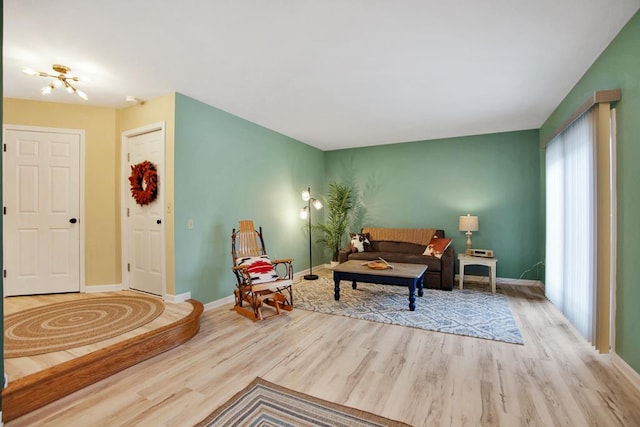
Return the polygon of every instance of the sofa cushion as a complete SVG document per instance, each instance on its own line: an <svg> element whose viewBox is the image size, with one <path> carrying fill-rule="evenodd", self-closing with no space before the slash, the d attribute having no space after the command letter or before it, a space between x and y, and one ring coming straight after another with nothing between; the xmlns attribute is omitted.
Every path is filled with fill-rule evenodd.
<svg viewBox="0 0 640 427"><path fill-rule="evenodd" d="M377 260L381 258L392 264L395 263L399 263L420 264L427 265L427 272L441 272L442 261L435 257L425 256L420 253L416 254L389 252L363 252L361 253L350 253L348 259L351 260L359 260L366 261Z"/></svg>
<svg viewBox="0 0 640 427"><path fill-rule="evenodd" d="M395 252L400 253L415 254L420 255L425 251L425 246L419 244L403 242L383 241L375 241L371 240L371 251L384 252Z"/></svg>
<svg viewBox="0 0 640 427"><path fill-rule="evenodd" d="M351 241L351 247L353 252L365 252L371 250L370 243L368 238L368 234L349 233Z"/></svg>
<svg viewBox="0 0 640 427"><path fill-rule="evenodd" d="M424 246L423 248L429 243L432 237L436 234L437 230L429 228L429 229L424 228L417 229L391 228L363 227L362 232L365 233L369 233L369 241L389 241L413 243Z"/></svg>
<svg viewBox="0 0 640 427"><path fill-rule="evenodd" d="M423 255L428 256L434 256L440 259L444 253L451 243L452 239L434 236L425 250Z"/></svg>

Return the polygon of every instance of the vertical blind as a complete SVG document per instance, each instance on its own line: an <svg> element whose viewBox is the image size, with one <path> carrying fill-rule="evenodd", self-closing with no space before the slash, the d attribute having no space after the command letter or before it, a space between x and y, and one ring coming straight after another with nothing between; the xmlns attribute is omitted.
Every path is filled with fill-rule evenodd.
<svg viewBox="0 0 640 427"><path fill-rule="evenodd" d="M595 149L595 114L593 110L589 110L577 119L564 131L555 137L546 147L546 246L545 293L547 297L590 343L595 341L596 258L596 209L595 184L596 180Z"/></svg>

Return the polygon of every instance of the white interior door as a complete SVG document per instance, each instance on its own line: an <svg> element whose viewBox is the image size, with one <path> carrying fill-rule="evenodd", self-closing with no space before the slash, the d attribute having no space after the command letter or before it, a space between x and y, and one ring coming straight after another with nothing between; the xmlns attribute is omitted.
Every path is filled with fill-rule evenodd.
<svg viewBox="0 0 640 427"><path fill-rule="evenodd" d="M164 170L164 129L155 129L151 131L125 136L128 155L128 166L126 170L130 173L131 166L149 160L156 168L158 176L158 190L156 199L147 205L139 205L131 195L130 190L127 196L128 204L128 268L129 288L163 296L164 284L164 226L163 222ZM127 179L127 189L129 184Z"/></svg>
<svg viewBox="0 0 640 427"><path fill-rule="evenodd" d="M80 292L80 233L80 157L83 132L79 131L25 129L5 127L5 143L3 183L4 205L4 286L5 296L71 292Z"/></svg>

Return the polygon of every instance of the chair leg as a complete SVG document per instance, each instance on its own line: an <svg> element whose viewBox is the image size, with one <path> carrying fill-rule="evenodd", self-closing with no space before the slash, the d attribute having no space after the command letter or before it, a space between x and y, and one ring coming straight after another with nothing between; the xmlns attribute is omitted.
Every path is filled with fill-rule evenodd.
<svg viewBox="0 0 640 427"><path fill-rule="evenodd" d="M276 312L276 316L281 314L280 309L280 303L279 298L280 294L276 293L269 295L269 297L264 300L265 304L266 304L274 308Z"/></svg>
<svg viewBox="0 0 640 427"><path fill-rule="evenodd" d="M289 302L284 294L280 293L279 292L276 296L275 300L280 308L287 311L292 311L292 306Z"/></svg>
<svg viewBox="0 0 640 427"><path fill-rule="evenodd" d="M293 293L291 287L287 287L278 289L278 293L279 297L278 299L279 303L281 309L288 311L293 311ZM286 297L285 292L286 290L289 295L289 298Z"/></svg>
<svg viewBox="0 0 640 427"><path fill-rule="evenodd" d="M260 320L256 316L255 310L252 306L251 309L243 307L243 302L244 298L243 297L242 292L237 289L234 291L235 299L235 303L234 310L238 313L243 315L253 320Z"/></svg>
<svg viewBox="0 0 640 427"><path fill-rule="evenodd" d="M254 314L257 320L263 320L261 309L262 302L258 295L252 294L251 296L253 301L252 305L254 308Z"/></svg>
<svg viewBox="0 0 640 427"><path fill-rule="evenodd" d="M289 306L286 302L286 297L280 293L272 293L261 295L248 292L244 293L237 289L234 292L236 302L234 307L235 311L255 321L258 320L265 320L261 309L264 304L271 306L275 310L275 314L266 317L276 316L281 314L281 309L290 310ZM250 307L243 307L243 302L247 302Z"/></svg>

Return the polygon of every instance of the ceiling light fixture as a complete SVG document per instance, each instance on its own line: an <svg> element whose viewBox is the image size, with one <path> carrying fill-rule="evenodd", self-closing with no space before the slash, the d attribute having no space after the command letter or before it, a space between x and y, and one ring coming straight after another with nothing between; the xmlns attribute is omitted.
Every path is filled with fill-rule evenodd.
<svg viewBox="0 0 640 427"><path fill-rule="evenodd" d="M126 95L125 101L128 103L135 103L140 105L144 105L146 102L146 100L130 95L128 95L127 97Z"/></svg>
<svg viewBox="0 0 640 427"><path fill-rule="evenodd" d="M88 100L87 95L82 91L76 88L71 82L78 82L82 80L80 77L76 76L67 75L71 70L68 66L57 64L53 64L52 69L59 74L57 75L39 71L36 71L30 68L23 68L23 72L28 75L45 77L54 79L46 86L41 89L41 93L44 95L48 95L56 88L64 87L68 93L74 93L84 100Z"/></svg>

